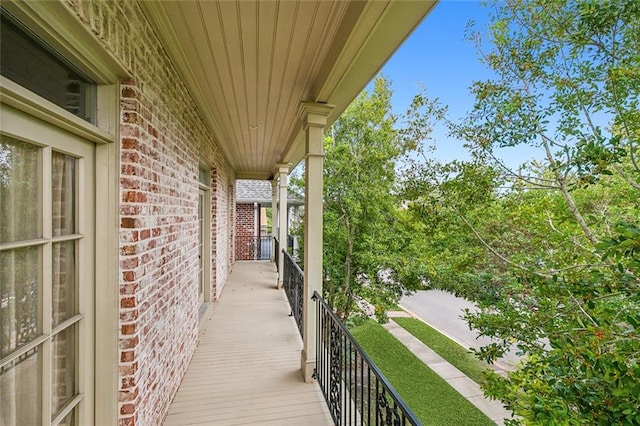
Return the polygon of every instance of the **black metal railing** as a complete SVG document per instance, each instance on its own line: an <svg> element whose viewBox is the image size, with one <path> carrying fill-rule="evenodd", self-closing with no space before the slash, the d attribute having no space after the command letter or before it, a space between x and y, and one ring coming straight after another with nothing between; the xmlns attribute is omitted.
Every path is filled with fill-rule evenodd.
<svg viewBox="0 0 640 426"><path fill-rule="evenodd" d="M283 279L283 286L291 308L291 316L293 316L300 332L301 336L303 336L303 298L304 276L303 272L289 253L285 250L283 250L284 256Z"/></svg>
<svg viewBox="0 0 640 426"><path fill-rule="evenodd" d="M287 238L287 250L289 254L293 254L294 252L294 238L292 235L288 235ZM279 245L280 247L279 240L275 237L273 238L274 242L274 253L279 253ZM278 261L278 257L276 256L274 257L274 261L276 264L276 269L280 268L279 267Z"/></svg>
<svg viewBox="0 0 640 426"><path fill-rule="evenodd" d="M271 253L272 246L271 242L272 236L268 235L264 236L236 236L236 260L271 260Z"/></svg>
<svg viewBox="0 0 640 426"><path fill-rule="evenodd" d="M420 425L420 422L405 404L377 367L358 344L338 317L317 292L314 292L312 299L316 302L317 325L316 338L316 366L315 375L336 425Z"/></svg>

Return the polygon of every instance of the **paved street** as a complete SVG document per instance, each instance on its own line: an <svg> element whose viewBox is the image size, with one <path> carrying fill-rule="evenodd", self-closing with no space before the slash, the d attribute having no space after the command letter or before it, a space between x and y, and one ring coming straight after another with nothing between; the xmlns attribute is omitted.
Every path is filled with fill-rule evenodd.
<svg viewBox="0 0 640 426"><path fill-rule="evenodd" d="M412 296L406 296L402 298L400 305L435 328L457 341L465 347L474 348L490 343L490 339L486 337L478 337L475 331L470 330L466 322L461 317L466 307L473 311L477 308L471 303L450 293L439 290L416 291ZM517 362L518 358L513 352L500 360L500 365L505 368L512 368Z"/></svg>

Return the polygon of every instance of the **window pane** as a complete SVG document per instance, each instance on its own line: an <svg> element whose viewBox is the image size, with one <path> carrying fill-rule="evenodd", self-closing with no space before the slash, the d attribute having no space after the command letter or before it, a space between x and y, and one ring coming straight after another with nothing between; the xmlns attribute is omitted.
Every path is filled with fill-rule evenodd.
<svg viewBox="0 0 640 426"><path fill-rule="evenodd" d="M52 156L52 221L53 235L56 236L66 235L75 233L75 214L76 192L76 185L75 172L77 160L73 157L59 153L53 151Z"/></svg>
<svg viewBox="0 0 640 426"><path fill-rule="evenodd" d="M75 326L71 326L54 336L52 340L52 413L56 414L61 409L65 406L75 394L75 366L76 349Z"/></svg>
<svg viewBox="0 0 640 426"><path fill-rule="evenodd" d="M211 184L209 177L209 171L201 168L200 170L199 168L199 182L207 186L210 186Z"/></svg>
<svg viewBox="0 0 640 426"><path fill-rule="evenodd" d="M40 326L39 301L40 296L39 253L39 248L34 247L0 251L0 357L3 357L33 340L39 333Z"/></svg>
<svg viewBox="0 0 640 426"><path fill-rule="evenodd" d="M2 43L1 50L1 74L79 117L89 122L95 123L95 102L96 84L83 76L64 61L50 48L40 41L29 35L3 13L0 27Z"/></svg>
<svg viewBox="0 0 640 426"><path fill-rule="evenodd" d="M41 373L41 353L40 348L36 348L6 365L0 369L0 425L41 425L42 378Z"/></svg>
<svg viewBox="0 0 640 426"><path fill-rule="evenodd" d="M57 424L60 426L72 426L76 425L75 418L75 412L76 410L74 409Z"/></svg>
<svg viewBox="0 0 640 426"><path fill-rule="evenodd" d="M77 313L76 294L76 278L75 255L75 241L67 241L53 244L52 275L52 321L54 327Z"/></svg>
<svg viewBox="0 0 640 426"><path fill-rule="evenodd" d="M41 236L39 215L40 205L40 155L38 147L12 138L4 135L0 135L0 243L4 243L37 238Z"/></svg>

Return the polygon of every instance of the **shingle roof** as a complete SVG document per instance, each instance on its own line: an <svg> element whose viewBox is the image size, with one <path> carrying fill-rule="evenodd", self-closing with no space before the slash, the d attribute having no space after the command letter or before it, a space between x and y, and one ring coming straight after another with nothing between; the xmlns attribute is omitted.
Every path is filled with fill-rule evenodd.
<svg viewBox="0 0 640 426"><path fill-rule="evenodd" d="M256 202L265 205L271 205L272 199L272 188L271 181L259 180L236 180L236 203L252 203ZM290 189L289 187L287 193L288 204L293 205L300 205L304 204L304 199Z"/></svg>

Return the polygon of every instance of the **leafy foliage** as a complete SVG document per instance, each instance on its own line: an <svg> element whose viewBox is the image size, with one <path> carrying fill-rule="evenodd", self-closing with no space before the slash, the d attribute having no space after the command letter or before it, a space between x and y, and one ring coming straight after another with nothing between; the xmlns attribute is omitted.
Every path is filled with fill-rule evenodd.
<svg viewBox="0 0 640 426"><path fill-rule="evenodd" d="M395 303L405 291L417 288L420 284L412 264L402 255L410 224L403 217L398 205L396 185L396 164L408 150L418 145L414 137L425 134L425 123L414 108L407 117L405 126L391 112L391 91L389 81L380 76L374 82L371 93L365 91L355 100L332 126L325 139L324 223L324 264L326 301L346 319L352 311L355 299L365 299L374 304L376 313L381 320L385 319L387 307Z"/></svg>
<svg viewBox="0 0 640 426"><path fill-rule="evenodd" d="M510 423L545 424L640 424L640 359L640 172L638 152L640 141L640 5L637 1L561 0L508 0L493 3L494 16L486 39L478 32L469 32L484 62L494 71L494 79L475 82L471 89L476 99L473 109L462 123L449 123L452 134L464 139L474 158L470 161L441 164L425 157L407 170L404 195L410 200L408 213L421 223L423 250L415 253L427 267L429 284L456 292L479 303L480 312L466 314L470 325L496 341L478 351L478 357L492 362L515 344L523 358L518 370L505 377L491 375L485 393L500 400L518 416ZM506 166L497 155L499 148L519 146L540 148L539 158L515 170Z"/></svg>

